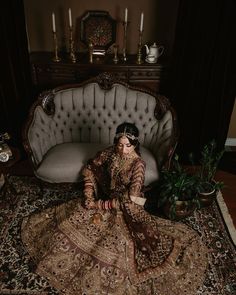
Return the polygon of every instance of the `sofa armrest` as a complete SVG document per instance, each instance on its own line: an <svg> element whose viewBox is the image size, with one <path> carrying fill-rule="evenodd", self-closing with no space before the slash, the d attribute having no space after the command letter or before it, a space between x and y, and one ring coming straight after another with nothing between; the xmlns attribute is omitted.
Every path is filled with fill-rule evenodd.
<svg viewBox="0 0 236 295"><path fill-rule="evenodd" d="M158 125L157 123L153 126L152 130L149 135L151 137L149 145L149 148L153 154L156 159L156 160L160 169L163 165L168 159L168 157L171 151L174 147L176 143L176 135L174 131L175 130L174 125L175 124L174 120L173 115L169 109L164 115L158 122Z"/></svg>

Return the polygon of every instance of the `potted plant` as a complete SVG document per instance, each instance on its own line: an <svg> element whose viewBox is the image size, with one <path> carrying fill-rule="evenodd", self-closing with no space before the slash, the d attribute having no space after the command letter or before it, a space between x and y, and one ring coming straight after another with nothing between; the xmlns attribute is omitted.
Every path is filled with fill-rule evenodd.
<svg viewBox="0 0 236 295"><path fill-rule="evenodd" d="M179 164L179 160L178 155L175 155L170 169L163 170L161 174L160 179L158 182L158 207L160 207L164 213L168 218L178 220L188 216L197 208L201 208L199 202L197 195L198 193L195 186L196 178L195 176L190 174Z"/></svg>
<svg viewBox="0 0 236 295"><path fill-rule="evenodd" d="M198 167L194 162L193 152L189 155L189 159L194 167L194 173L196 177L196 182L195 184L198 191L199 201L200 199L201 206L207 206L211 204L215 197L217 192L224 186L223 182L216 181L215 176L219 163L224 153L224 149L219 151L217 148L216 141L212 140L207 144L202 149Z"/></svg>

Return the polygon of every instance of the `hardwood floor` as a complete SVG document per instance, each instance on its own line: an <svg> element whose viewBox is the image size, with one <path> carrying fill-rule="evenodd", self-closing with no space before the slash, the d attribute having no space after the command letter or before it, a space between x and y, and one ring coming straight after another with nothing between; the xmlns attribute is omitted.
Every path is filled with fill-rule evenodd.
<svg viewBox="0 0 236 295"><path fill-rule="evenodd" d="M217 173L216 178L216 180L223 181L225 185L225 186L222 190L223 197L227 206L235 227L236 229L236 147L234 146L229 146L231 147L226 147L226 151L223 156L221 160L219 165L220 169Z"/></svg>
<svg viewBox="0 0 236 295"><path fill-rule="evenodd" d="M222 194L225 202L227 206L235 227L236 229L236 174L234 174L224 171L220 170L217 172L216 179L216 180L223 181L225 185L225 186L222 190Z"/></svg>
<svg viewBox="0 0 236 295"><path fill-rule="evenodd" d="M234 224L234 225L236 229L236 174L221 170L219 170L216 175L216 180L223 181L225 185L225 186L222 190L222 194ZM14 165L15 166L10 169L10 174L19 175L33 175L33 172L31 166L26 159L22 161L20 161ZM231 171L231 169L228 170Z"/></svg>

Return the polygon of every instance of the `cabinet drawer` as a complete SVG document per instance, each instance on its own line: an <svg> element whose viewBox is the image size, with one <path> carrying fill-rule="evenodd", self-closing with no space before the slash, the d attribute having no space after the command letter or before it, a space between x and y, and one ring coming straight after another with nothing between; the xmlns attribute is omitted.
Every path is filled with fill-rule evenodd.
<svg viewBox="0 0 236 295"><path fill-rule="evenodd" d="M53 64L36 64L32 65L32 73L33 81L35 85L40 84L48 84L50 80L53 86L61 82L65 81L65 83L69 82L74 80L74 70L69 67L63 67L57 64L53 65Z"/></svg>
<svg viewBox="0 0 236 295"><path fill-rule="evenodd" d="M52 61L52 54L40 53L36 53L32 55L31 64L32 79L35 86L40 89L51 88L65 84L79 83L96 76L101 73L106 72L112 73L117 79L124 81L133 85L137 84L137 86L145 86L150 89L157 91L159 90L160 80L163 80L163 65L159 63L157 64L149 64L145 63L138 65L136 63L136 56L131 56L128 58L128 62L124 63L120 61L116 64L114 64L109 56L100 61L96 61L92 64L88 62L87 57L80 56L77 62L73 63L65 59L57 63Z"/></svg>
<svg viewBox="0 0 236 295"><path fill-rule="evenodd" d="M148 68L146 69L130 69L129 72L129 76L130 80L158 80L160 79L161 69L152 69Z"/></svg>

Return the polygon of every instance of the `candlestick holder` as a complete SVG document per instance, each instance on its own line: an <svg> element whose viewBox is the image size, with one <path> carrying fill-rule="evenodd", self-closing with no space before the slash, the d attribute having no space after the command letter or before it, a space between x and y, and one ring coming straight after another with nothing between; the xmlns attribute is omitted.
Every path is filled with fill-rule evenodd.
<svg viewBox="0 0 236 295"><path fill-rule="evenodd" d="M116 43L113 47L114 54L113 61L115 64L118 63L119 59L118 58L118 46Z"/></svg>
<svg viewBox="0 0 236 295"><path fill-rule="evenodd" d="M69 26L69 46L70 54L70 58L73 63L76 63L76 59L74 47L73 32L73 27L71 26Z"/></svg>
<svg viewBox="0 0 236 295"><path fill-rule="evenodd" d="M94 46L91 40L90 41L88 46L89 48L89 62L92 63L93 63L93 52Z"/></svg>
<svg viewBox="0 0 236 295"><path fill-rule="evenodd" d="M58 47L57 36L55 31L53 31L53 35L54 47L54 56L52 60L55 62L60 62L61 60L61 59L58 55Z"/></svg>
<svg viewBox="0 0 236 295"><path fill-rule="evenodd" d="M143 31L139 31L139 40L138 47L137 58L136 62L137 64L141 64L145 61L142 60L142 39Z"/></svg>
<svg viewBox="0 0 236 295"><path fill-rule="evenodd" d="M122 49L123 57L123 61L127 61L126 51L127 47L127 32L128 22L124 22L124 21L122 22L124 31L123 38L123 51Z"/></svg>

